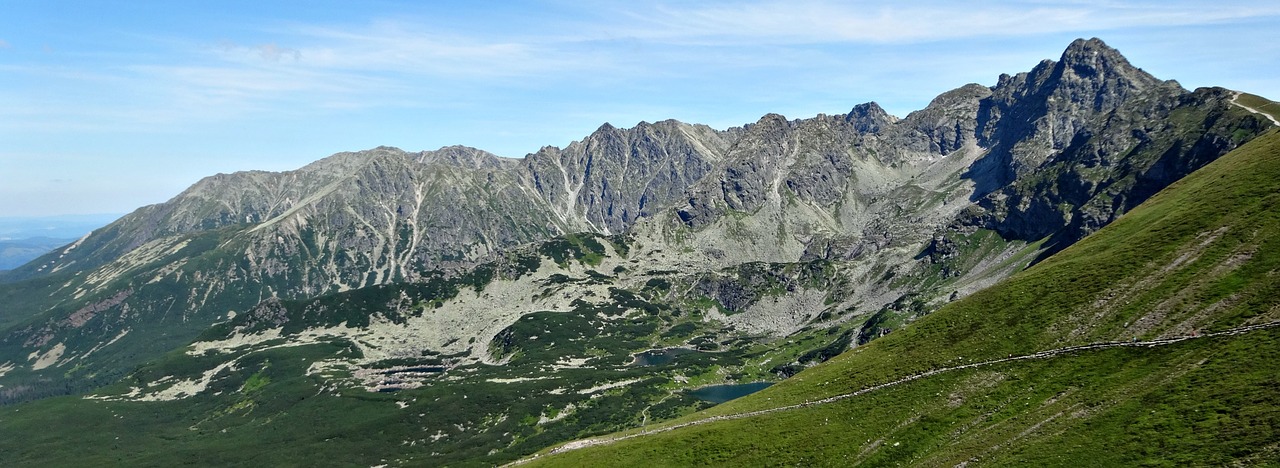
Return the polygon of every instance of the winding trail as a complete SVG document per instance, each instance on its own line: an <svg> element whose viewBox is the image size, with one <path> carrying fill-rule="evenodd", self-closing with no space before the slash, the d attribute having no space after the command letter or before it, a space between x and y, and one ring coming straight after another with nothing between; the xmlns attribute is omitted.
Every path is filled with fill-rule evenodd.
<svg viewBox="0 0 1280 468"><path fill-rule="evenodd" d="M1280 126L1280 120L1268 113L1245 105L1238 102L1238 99L1241 93L1237 92L1232 96L1231 104L1244 109L1252 113L1260 115L1268 119L1276 126Z"/></svg>
<svg viewBox="0 0 1280 468"><path fill-rule="evenodd" d="M1150 347L1164 346L1195 339L1235 336L1258 330L1280 327L1280 321L1238 327L1218 332L1197 335L1142 341L1119 341L1103 342L1052 349L1029 354L936 369L854 391L817 400L779 407L733 414L714 416L706 418L620 436L609 436L572 441L552 450L549 454L556 454L589 447L608 445L619 441L720 421L734 420L827 404L858 396L943 373L964 370L1016 361L1051 358L1065 354L1085 351L1124 347ZM542 455L536 454L516 461L503 466L516 466L535 460Z"/></svg>

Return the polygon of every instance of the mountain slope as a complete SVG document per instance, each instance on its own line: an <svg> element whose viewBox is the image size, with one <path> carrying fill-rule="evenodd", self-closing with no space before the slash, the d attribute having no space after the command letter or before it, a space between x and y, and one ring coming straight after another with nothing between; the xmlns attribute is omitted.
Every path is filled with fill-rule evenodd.
<svg viewBox="0 0 1280 468"><path fill-rule="evenodd" d="M764 391L685 419L693 420L821 400L936 369L956 369L831 403L663 432L541 458L536 463L564 465L745 463L790 464L904 463L948 466L966 462L1068 465L1086 458L1108 464L1223 464L1278 459L1280 441L1275 359L1280 353L1280 332L1275 327L1239 334L1214 335L1243 325L1280 323L1280 245L1275 234L1280 228L1280 134L1272 132L1190 175L1099 232L1001 284L944 307L901 331L831 360ZM1007 357L1090 343L1203 336L1189 340L1096 350L1076 349L1057 358L1005 361Z"/></svg>
<svg viewBox="0 0 1280 468"><path fill-rule="evenodd" d="M849 286L818 307L811 305L823 292L730 308L738 317L714 317L741 331L777 336L795 332L823 314L841 316L835 323L879 313L879 328L895 327L934 305L979 289L1023 267L1046 242L1055 250L1106 223L1158 189L1267 129L1270 121L1232 103L1236 94L1216 87L1189 92L1149 76L1097 39L1074 41L1060 58L989 87L970 84L939 96L927 108L897 120L873 104L856 106L848 115L792 120L771 114L744 128L722 131L671 121L620 129L608 125L562 150L548 147L517 162L463 146L413 154L390 148L335 155L292 172L252 172L208 177L167 203L143 208L6 276L10 283L0 284L1 314L0 365L15 368L0 377L2 400L31 398L35 389L87 389L112 380L149 357L188 342L211 324L272 298L303 299L349 290L458 274L517 245L579 230L602 233L626 230L635 236L635 256L670 270L711 273L757 262L780 264L820 260L838 263ZM741 278L703 291L723 306L736 301L743 283L768 283L764 278Z"/></svg>
<svg viewBox="0 0 1280 468"><path fill-rule="evenodd" d="M42 237L32 237L19 239L0 240L0 271L8 270L22 265L54 249L65 245L75 239L69 239Z"/></svg>
<svg viewBox="0 0 1280 468"><path fill-rule="evenodd" d="M59 413L145 415L145 430L117 455L130 462L166 464L161 445L195 454L244 447L220 459L246 464L286 436L330 461L489 464L509 461L557 442L675 418L710 405L688 390L712 384L780 380L859 345L911 333L932 311L1022 269L1052 245L1061 246L1128 210L1131 203L1269 129L1270 121L1236 104L1237 94L1216 87L1187 91L1144 74L1098 40L1073 42L1059 59L991 87L967 85L937 97L927 108L897 120L873 104L858 105L846 115L790 120L772 113L743 128L722 131L670 121L621 129L608 125L564 149L546 148L517 162L460 146L416 154L388 148L338 155L286 174L246 173L209 177L169 203L145 208L24 270L27 280L0 286L0 401L11 402L94 389L85 399L39 402L29 407ZM61 464L106 463L105 455L58 452L56 439L43 441ZM341 436L341 429L307 421L319 415L379 433Z"/></svg>
<svg viewBox="0 0 1280 468"><path fill-rule="evenodd" d="M576 199L565 202L541 190L557 187L529 175L556 157L549 148L520 162L460 146L413 154L390 148L335 155L293 172L278 173L251 172L208 177L167 203L143 208L77 242L34 261L7 277L12 283L0 286L0 296L11 299L0 313L0 324L8 325L0 350L11 363L38 347L43 355L61 345L67 354L52 367L79 361L106 342L118 345L97 354L92 378L75 377L74 389L94 386L137 364L139 359L183 344L230 312L243 312L264 299L314 297L343 290L427 278L439 271L469 267L502 249L564 233L593 230L590 218ZM581 148L603 137L595 136L566 150L565 159L586 151L596 160L586 169L591 183L616 179L615 188L576 187L577 192L646 206L630 216L663 204L665 197L681 190L684 170L696 171L698 158L678 151L707 151L721 143L689 142L694 137L718 141L718 134L702 127L666 122L645 131L634 149L624 146L602 156ZM3 399L20 398L25 389L50 386L67 378L40 368L29 381L0 390ZM665 164L631 164L626 172L606 176L606 161L633 158L670 158ZM571 182L582 167L573 167L555 176ZM619 215L610 222L621 227L635 219ZM667 140L667 146L650 147L645 138ZM629 186L622 181L654 179L642 186Z"/></svg>
<svg viewBox="0 0 1280 468"><path fill-rule="evenodd" d="M578 220L593 231L607 234L624 232L640 219L651 215L682 196L685 188L702 178L722 157L724 153L736 141L738 130L718 132L701 125L691 125L672 120L652 124L641 122L632 128L620 129L606 123L586 139L572 143L562 150L554 147L546 147L524 159L523 175L526 186L531 187L554 208L559 219Z"/></svg>

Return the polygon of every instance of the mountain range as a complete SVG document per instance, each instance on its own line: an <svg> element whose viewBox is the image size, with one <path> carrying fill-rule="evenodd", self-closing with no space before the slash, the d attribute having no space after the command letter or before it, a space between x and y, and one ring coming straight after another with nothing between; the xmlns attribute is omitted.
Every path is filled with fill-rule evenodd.
<svg viewBox="0 0 1280 468"><path fill-rule="evenodd" d="M1275 282L1280 256L1273 233L1280 221L1274 208L1280 197L1280 133L1273 131L1181 180L1099 232L995 286L945 306L903 330L835 358L761 392L676 421L566 444L529 461L528 466L785 465L1076 466L1086 461L1104 466L1169 465L1266 466L1280 458L1280 438L1275 429L1280 417L1275 359L1280 355L1280 283Z"/></svg>
<svg viewBox="0 0 1280 468"><path fill-rule="evenodd" d="M1243 156L1249 163L1214 163L1243 145L1273 149L1275 102L1224 88L1184 89L1135 67L1099 39L1073 41L1061 56L1017 75L1000 75L994 86L964 85L900 119L869 102L842 114L791 120L775 113L727 131L669 120L621 129L608 124L564 148L546 147L517 161L464 146L414 153L386 147L331 156L294 171L221 174L206 178L167 202L141 208L0 278L0 401L15 407L0 423L19 436L0 444L18 460L31 463L168 464L187 456L218 465L313 460L347 464L490 464L510 461L567 440L699 415L712 404L689 391L717 383L784 382L751 398L712 408L710 415L829 396L950 363L972 349L984 359L1132 336L1150 340L1201 328L1226 330L1268 313L1218 316L1212 299L1265 297L1252 283L1272 273L1250 273L1233 289L1192 294L1146 287L1153 277L1105 264L1080 295L1057 299L1065 312L1017 298L1048 298L1073 276L1061 267L1087 257L1084 245L1167 188L1207 166L1248 166L1263 174L1269 159ZM1208 245L1237 225L1223 222L1175 237L1112 235L1094 243L1178 250L1185 260L1120 260L1139 265L1196 264L1195 238ZM1114 304L1139 297L1181 311L1152 317ZM104 433L60 439L76 422L100 424ZM1231 266L1251 265L1271 244L1243 240L1252 254ZM674 464L768 460L674 457ZM953 452L913 449L916 454L954 462ZM1170 229L1155 218L1126 229ZM1078 312L1084 299L1112 315ZM1218 177L1253 180L1245 174L1217 168ZM1023 277L1056 285L1016 288ZM820 374L835 387L809 390ZM1195 188L1181 187L1174 197L1195 197ZM1260 240L1270 228L1260 225L1248 232Z"/></svg>

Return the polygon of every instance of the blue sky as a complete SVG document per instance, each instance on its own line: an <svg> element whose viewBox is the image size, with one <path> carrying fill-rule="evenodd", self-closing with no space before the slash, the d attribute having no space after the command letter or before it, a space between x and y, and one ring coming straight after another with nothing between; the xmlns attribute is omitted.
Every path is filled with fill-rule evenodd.
<svg viewBox="0 0 1280 468"><path fill-rule="evenodd" d="M564 146L608 122L620 127L670 118L722 128L750 123L769 111L795 118L846 112L857 103L876 101L899 117L926 105L937 94L970 82L992 85L999 74L1026 71L1045 58L1054 59L1076 37L1100 37L1150 73L1193 87L1218 85L1280 99L1280 3L1268 1L1088 1L970 2L699 1L641 2L544 1L491 3L438 1L286 2L127 1L76 2L8 0L0 7L0 217L126 212L142 205L165 201L205 175L242 170L290 170L336 152L391 145L415 152L459 143L518 158L545 145Z"/></svg>

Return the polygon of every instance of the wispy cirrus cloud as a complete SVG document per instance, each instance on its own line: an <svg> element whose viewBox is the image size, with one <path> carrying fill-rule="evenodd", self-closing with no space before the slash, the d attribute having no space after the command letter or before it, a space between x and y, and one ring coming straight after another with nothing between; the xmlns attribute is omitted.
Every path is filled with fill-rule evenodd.
<svg viewBox="0 0 1280 468"><path fill-rule="evenodd" d="M862 0L670 0L647 2L538 0L498 6L420 2L327 5L299 13L269 8L228 12L216 5L193 4L183 15L113 18L111 12L68 19L78 34L48 34L48 28L6 29L0 43L0 162L16 164L16 153L32 154L28 172L0 171L0 187L10 188L55 168L89 167L85 180L124 181L96 193L115 193L163 180L176 184L216 171L300 165L328 152L388 144L417 149L467 143L514 157L547 144L564 144L588 133L605 120L623 126L642 120L673 118L725 127L750 122L767 111L802 117L874 100L899 116L925 105L932 96L966 82L991 83L998 73L1024 71L1041 59L1054 57L1073 37L1099 36L1162 78L1177 78L1187 86L1222 85L1275 97L1279 47L1272 38L1280 3L1251 0L1155 0L1136 1L1084 0L870 2ZM129 167L156 168L144 181L129 179ZM13 192L13 200L35 199ZM74 161L58 154L85 155Z"/></svg>
<svg viewBox="0 0 1280 468"><path fill-rule="evenodd" d="M297 49L279 46L274 43L267 43L256 47L258 54L262 59L270 61L278 62L282 60L289 59L296 61L301 59L301 51Z"/></svg>
<svg viewBox="0 0 1280 468"><path fill-rule="evenodd" d="M185 38L172 39L163 60L114 64L83 75L108 75L120 94L139 96L128 113L138 123L212 120L267 113L287 114L366 108L451 106L501 88L565 88L608 85L635 90L653 82L735 75L732 70L828 67L830 76L865 75L848 64L846 55L811 47L824 44L872 44L917 43L968 38L1022 36L1156 26L1209 24L1251 17L1280 16L1280 6L1225 0L1209 10L1194 2L1131 3L1099 1L994 2L976 6L944 2L897 4L808 0L745 2L692 2L651 6L630 4L586 5L576 10L578 14L481 31L436 21L370 19L341 23L270 23L256 35L213 43ZM912 74L916 62L885 60L877 68ZM970 57L948 58L940 55L923 60L934 67L975 62ZM120 110L89 110L80 115L113 114ZM93 107L93 100L80 100L80 105ZM101 106L117 106L120 102L107 100ZM121 120L102 124L120 126Z"/></svg>
<svg viewBox="0 0 1280 468"><path fill-rule="evenodd" d="M410 75L475 78L522 76L571 65L577 62L537 37L520 39L496 35L482 36L447 30L426 28L402 21L375 21L364 25L294 25L273 31L288 40L293 45L286 47L274 43L246 46L224 43L217 50L216 58L229 63L260 65L264 62L278 62L306 69L366 73L386 72Z"/></svg>
<svg viewBox="0 0 1280 468"><path fill-rule="evenodd" d="M85 72L83 76L110 75L113 86L138 97L132 116L155 115L142 123L167 122L176 114L186 120L208 120L255 113L407 106L426 107L465 100L498 88L570 88L605 84L634 89L653 81L735 76L731 70L829 67L828 75L862 74L847 64L847 52L832 53L812 45L920 43L967 38L1025 36L1065 32L1099 32L1125 28L1209 24L1248 18L1280 16L1280 5L1224 0L1208 10L1197 2L1032 1L967 4L940 1L903 3L770 0L749 2L693 2L657 5L613 4L580 6L572 15L483 30L412 18L372 19L333 23L271 23L246 37L212 43L190 38L173 38L161 60L119 63ZM883 60L877 68L910 74L919 62ZM940 55L924 60L935 66L976 61L968 57L947 58Z"/></svg>
<svg viewBox="0 0 1280 468"><path fill-rule="evenodd" d="M900 43L972 37L998 37L1086 30L1096 31L1151 26L1161 27L1212 24L1241 19L1280 15L1280 5L1235 1L1217 2L1213 8L1205 8L1202 2L1147 2L1079 1L995 2L976 5L960 2L919 2L886 4L882 2L786 1L771 0L748 3L699 3L625 12L633 25L625 34L650 40L699 43L740 44L742 40L771 43L856 42L881 43Z"/></svg>

